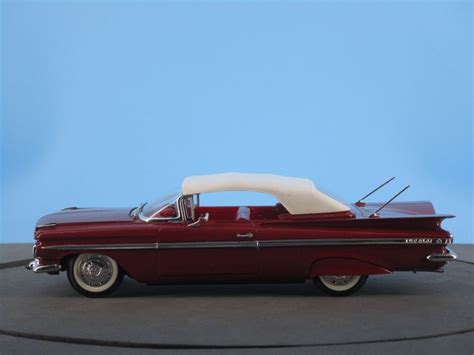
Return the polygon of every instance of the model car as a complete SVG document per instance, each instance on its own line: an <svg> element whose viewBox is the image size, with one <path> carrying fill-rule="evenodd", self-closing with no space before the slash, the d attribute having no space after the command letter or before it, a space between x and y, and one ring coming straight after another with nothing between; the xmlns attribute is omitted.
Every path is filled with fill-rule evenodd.
<svg viewBox="0 0 474 355"><path fill-rule="evenodd" d="M383 184L354 204L344 203L318 190L311 180L267 174L228 173L184 178L180 192L136 207L111 209L70 207L40 218L35 230L34 260L26 267L36 273L58 274L65 270L73 288L85 296L96 297L108 295L118 288L125 275L145 284L196 283L265 283L300 282L312 280L329 295L342 296L351 294L363 286L369 275L388 274L397 271L442 271L442 267L457 256L446 246L454 240L449 232L441 228L441 221L454 216L436 214L431 202L392 202L403 190L385 203L366 203L362 201L389 181ZM220 191L253 191L272 195L278 201L275 205L257 206L205 206L200 203L200 195Z"/></svg>

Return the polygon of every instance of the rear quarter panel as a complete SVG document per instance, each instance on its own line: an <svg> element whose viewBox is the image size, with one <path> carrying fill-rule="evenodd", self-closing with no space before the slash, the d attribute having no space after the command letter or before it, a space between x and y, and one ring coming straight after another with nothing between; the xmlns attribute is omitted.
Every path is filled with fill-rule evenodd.
<svg viewBox="0 0 474 355"><path fill-rule="evenodd" d="M257 230L258 239L262 241L279 240L311 240L372 239L374 244L356 245L351 244L277 247L267 247L259 249L260 261L259 265L262 278L272 280L303 280L318 272L315 267L324 265L324 273L332 269L334 274L347 274L347 269L352 269L358 273L364 271L363 265L367 265L364 274L374 274L395 271L434 270L444 265L443 263L431 263L425 257L432 253L442 253L446 242L450 240L450 233L440 228L440 218L415 218L401 219L395 218L381 219L353 218L344 220L306 221L277 221L260 224ZM377 244L378 240L390 240L390 238L399 240L399 244ZM325 263L316 263L325 259L337 259L337 262ZM434 243L440 238L441 244Z"/></svg>

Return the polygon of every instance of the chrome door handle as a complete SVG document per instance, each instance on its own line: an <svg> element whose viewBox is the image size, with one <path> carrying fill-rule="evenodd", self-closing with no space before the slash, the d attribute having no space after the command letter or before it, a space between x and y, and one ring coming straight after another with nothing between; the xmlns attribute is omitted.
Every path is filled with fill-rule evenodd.
<svg viewBox="0 0 474 355"><path fill-rule="evenodd" d="M251 238L253 237L253 233L248 233L246 234L236 234L236 237L241 238Z"/></svg>

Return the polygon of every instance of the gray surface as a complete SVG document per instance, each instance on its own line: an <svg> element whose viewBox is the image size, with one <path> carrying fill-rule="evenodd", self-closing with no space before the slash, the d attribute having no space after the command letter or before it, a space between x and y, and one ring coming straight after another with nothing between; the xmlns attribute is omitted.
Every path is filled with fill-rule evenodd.
<svg viewBox="0 0 474 355"><path fill-rule="evenodd" d="M472 338L472 334L466 334L420 341L412 341L376 344L370 344L308 348L274 349L216 350L157 350L139 349L111 348L95 346L87 346L71 344L64 344L15 338L14 337L0 336L0 351L1 355L20 354L57 354L80 355L87 354L93 355L97 354L134 355L149 354L162 355L166 354L181 355L187 354L194 355L231 355L235 354L242 355L291 355L307 354L330 355L336 354L341 355L379 355L402 354L406 355L435 354L441 354L472 355L474 350Z"/></svg>
<svg viewBox="0 0 474 355"><path fill-rule="evenodd" d="M460 260L466 261L474 263L474 244L455 244L450 247L458 254L459 261Z"/></svg>
<svg viewBox="0 0 474 355"><path fill-rule="evenodd" d="M323 343L338 343L436 335L440 333L455 332L474 327L474 305L472 296L474 289L473 264L454 262L447 266L445 274L427 273L396 273L392 275L372 277L359 293L347 298L331 298L323 295L310 283L302 285L247 285L165 286L149 287L127 279L114 297L103 299L89 299L78 295L69 285L65 273L58 276L36 275L20 267L0 270L0 284L8 286L0 288L0 329L59 336L153 343L240 345ZM398 342L284 349L215 350L211 353L257 353L280 354L326 353L398 353L417 354L421 352L470 354L474 353L474 333ZM80 353L86 349L90 353L109 352L128 354L149 352L162 353L171 351L117 348L57 343L0 336L0 354L29 353L62 353L66 346L69 353ZM176 350L172 353L209 353L210 350ZM469 254L471 246L455 246L456 252Z"/></svg>
<svg viewBox="0 0 474 355"><path fill-rule="evenodd" d="M32 257L32 251L33 243L26 243L4 244L0 243L0 263L11 262L11 261L27 259Z"/></svg>

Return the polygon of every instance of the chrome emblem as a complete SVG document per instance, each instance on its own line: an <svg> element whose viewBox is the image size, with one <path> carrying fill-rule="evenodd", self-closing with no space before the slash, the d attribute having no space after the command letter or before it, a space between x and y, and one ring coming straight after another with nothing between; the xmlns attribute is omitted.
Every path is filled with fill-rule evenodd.
<svg viewBox="0 0 474 355"><path fill-rule="evenodd" d="M406 238L405 241L406 243L423 244L429 244L433 243L433 239L431 238Z"/></svg>

